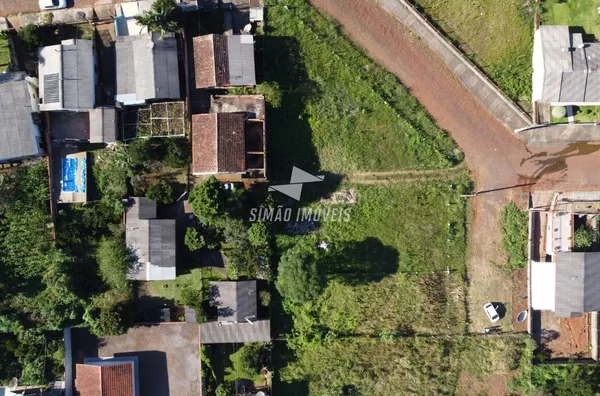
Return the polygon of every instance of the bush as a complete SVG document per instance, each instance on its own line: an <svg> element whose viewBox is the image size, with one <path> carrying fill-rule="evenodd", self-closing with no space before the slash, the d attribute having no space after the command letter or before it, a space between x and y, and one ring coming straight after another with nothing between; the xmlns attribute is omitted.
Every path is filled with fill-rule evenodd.
<svg viewBox="0 0 600 396"><path fill-rule="evenodd" d="M246 343L240 348L239 357L239 363L242 369L248 374L256 375L260 373L260 369L262 368L262 363L265 359L265 355L268 351L267 344L259 343Z"/></svg>
<svg viewBox="0 0 600 396"><path fill-rule="evenodd" d="M201 290L194 289L187 287L181 291L181 303L190 308L194 309L196 315L196 319L198 323L203 323L207 321L207 316L203 305L204 301L203 295Z"/></svg>
<svg viewBox="0 0 600 396"><path fill-rule="evenodd" d="M511 201L503 210L501 214L502 240L502 244L509 257L509 264L512 269L523 268L527 266L527 257L528 251L527 247L528 239L528 213L519 210L515 204Z"/></svg>
<svg viewBox="0 0 600 396"><path fill-rule="evenodd" d="M164 204L168 204L173 202L173 191L172 186L168 184L163 182L157 182L159 183L154 183L149 186L146 192L146 196L147 198Z"/></svg>
<svg viewBox="0 0 600 396"><path fill-rule="evenodd" d="M279 265L278 270L279 271L276 282L276 287L282 296L292 302L298 304L302 304L315 299L319 296L322 290L322 283L319 275L314 256L308 252L293 250L289 250L282 255Z"/></svg>
<svg viewBox="0 0 600 396"><path fill-rule="evenodd" d="M166 153L163 161L165 165L174 168L183 168L187 166L190 162L190 152L189 141L184 138L170 138L166 140Z"/></svg>
<svg viewBox="0 0 600 396"><path fill-rule="evenodd" d="M122 316L123 306L119 304L112 307L93 308L86 311L83 317L88 326L90 332L98 337L109 336L115 336L123 334L126 332L126 328L123 323Z"/></svg>
<svg viewBox="0 0 600 396"><path fill-rule="evenodd" d="M597 241L598 237L597 232L593 229L589 227L585 226L581 226L575 231L574 236L574 243L575 251L585 251L592 247L593 243Z"/></svg>
<svg viewBox="0 0 600 396"><path fill-rule="evenodd" d="M234 383L232 382L227 381L219 384L216 389L215 394L217 396L231 396L236 395Z"/></svg>
<svg viewBox="0 0 600 396"><path fill-rule="evenodd" d="M270 231L267 224L261 221L259 222L253 222L248 231L248 237L251 244L256 247L261 247L269 245L270 239Z"/></svg>
<svg viewBox="0 0 600 396"><path fill-rule="evenodd" d="M267 307L270 305L271 301L271 293L268 291L264 290L259 293L259 299L262 306Z"/></svg>
<svg viewBox="0 0 600 396"><path fill-rule="evenodd" d="M24 43L25 49L29 52L33 54L37 54L37 51L41 44L39 26L32 24L30 24L18 31L18 35Z"/></svg>
<svg viewBox="0 0 600 396"><path fill-rule="evenodd" d="M206 244L203 236L199 234L197 230L191 227L186 230L185 238L184 242L190 251L196 251L201 249L206 246Z"/></svg>
<svg viewBox="0 0 600 396"><path fill-rule="evenodd" d="M149 162L155 159L155 153L153 149L151 139L137 139L130 142L127 146L127 150L131 159L131 163L133 167L145 168Z"/></svg>
<svg viewBox="0 0 600 396"><path fill-rule="evenodd" d="M126 245L124 238L121 235L107 238L105 237L101 240L96 254L102 279L106 284L112 288L118 289L126 287L127 283L127 275L133 260L130 252Z"/></svg>

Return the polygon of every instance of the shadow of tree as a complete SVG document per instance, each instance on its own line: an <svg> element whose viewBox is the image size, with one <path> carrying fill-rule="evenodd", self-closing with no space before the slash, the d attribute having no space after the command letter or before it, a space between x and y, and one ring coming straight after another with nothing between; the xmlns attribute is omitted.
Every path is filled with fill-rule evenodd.
<svg viewBox="0 0 600 396"><path fill-rule="evenodd" d="M345 283L350 284L358 284L370 282L378 282L387 275L396 273L399 267L399 254L396 249L385 245L377 238L371 237L359 242L349 242L333 243L328 248L330 251L322 255L318 262L319 268L323 273L341 280Z"/></svg>
<svg viewBox="0 0 600 396"><path fill-rule="evenodd" d="M321 94L318 84L310 79L300 54L299 41L293 37L264 36L263 39L265 56L264 77L265 81L273 81L278 83L281 91L281 105L276 108L267 102L267 112L270 118L267 123L269 174L269 178L275 180L289 180L293 164L309 172L317 172L320 167L318 156L312 140L312 131L305 114L305 105L308 100L317 97Z"/></svg>

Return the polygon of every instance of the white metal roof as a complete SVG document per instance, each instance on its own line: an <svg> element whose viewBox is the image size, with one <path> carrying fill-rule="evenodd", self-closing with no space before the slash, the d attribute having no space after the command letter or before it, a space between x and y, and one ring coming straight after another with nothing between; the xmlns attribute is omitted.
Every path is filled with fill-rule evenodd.
<svg viewBox="0 0 600 396"><path fill-rule="evenodd" d="M534 310L549 310L554 311L555 307L555 293L556 271L556 264L553 262L537 262L531 261L531 277L530 281L531 285L531 305Z"/></svg>

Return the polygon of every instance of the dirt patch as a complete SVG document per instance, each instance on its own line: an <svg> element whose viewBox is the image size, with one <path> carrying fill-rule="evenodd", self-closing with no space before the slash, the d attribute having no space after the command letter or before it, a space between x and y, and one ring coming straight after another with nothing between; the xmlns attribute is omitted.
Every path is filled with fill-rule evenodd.
<svg viewBox="0 0 600 396"><path fill-rule="evenodd" d="M511 395L511 393L507 386L508 382L511 378L516 377L518 373L514 370L513 372L500 374L495 374L489 375L484 378L478 378L466 372L462 372L459 378L457 386L457 394L466 395L479 395L481 394L497 396L504 395Z"/></svg>
<svg viewBox="0 0 600 396"><path fill-rule="evenodd" d="M543 311L541 314L541 339L542 347L551 359L563 358L582 358L591 357L590 343L590 329L591 317L589 313L580 318L560 318L550 311Z"/></svg>

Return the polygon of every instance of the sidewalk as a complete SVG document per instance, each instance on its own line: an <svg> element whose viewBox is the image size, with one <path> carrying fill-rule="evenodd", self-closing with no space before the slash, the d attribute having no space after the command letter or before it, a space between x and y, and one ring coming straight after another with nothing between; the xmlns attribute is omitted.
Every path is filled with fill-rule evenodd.
<svg viewBox="0 0 600 396"><path fill-rule="evenodd" d="M600 141L600 126L585 124L557 124L553 125L542 126L518 132L516 135L529 145L536 146L548 146L552 145L585 142L595 142Z"/></svg>
<svg viewBox="0 0 600 396"><path fill-rule="evenodd" d="M529 126L533 123L530 117L511 101L478 69L469 61L434 28L405 0L376 0L379 5L424 40L430 48L438 54L465 86L483 105L486 109L512 131Z"/></svg>

